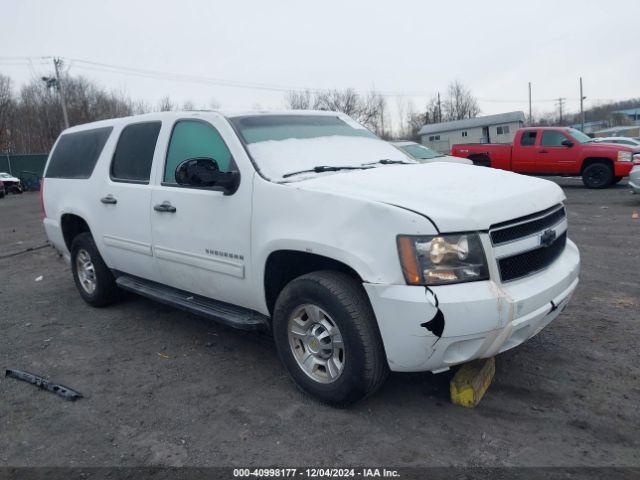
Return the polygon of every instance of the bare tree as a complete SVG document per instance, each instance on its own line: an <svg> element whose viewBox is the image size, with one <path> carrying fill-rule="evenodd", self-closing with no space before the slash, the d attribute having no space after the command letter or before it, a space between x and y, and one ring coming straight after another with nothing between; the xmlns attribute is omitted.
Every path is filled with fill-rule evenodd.
<svg viewBox="0 0 640 480"><path fill-rule="evenodd" d="M183 103L182 108L184 110L194 110L195 108L195 104L190 100L188 100Z"/></svg>
<svg viewBox="0 0 640 480"><path fill-rule="evenodd" d="M8 150L8 143L9 127L13 104L13 96L11 80L8 76L0 75L0 151L4 150Z"/></svg>
<svg viewBox="0 0 640 480"><path fill-rule="evenodd" d="M162 98L161 98L158 104L158 110L161 111L170 111L175 110L176 107L168 95L166 95Z"/></svg>
<svg viewBox="0 0 640 480"><path fill-rule="evenodd" d="M288 92L285 99L285 103L288 108L294 110L305 110L312 109L312 96L311 91L307 90L305 91L292 91Z"/></svg>
<svg viewBox="0 0 640 480"><path fill-rule="evenodd" d="M418 132L425 123L430 123L425 121L427 116L424 112L417 112L413 103L411 100L405 103L403 99L398 99L397 104L397 114L399 118L399 128L394 132L394 137L398 139L407 139L417 141L419 140Z"/></svg>
<svg viewBox="0 0 640 480"><path fill-rule="evenodd" d="M63 118L60 100L57 92L39 79L34 79L21 87L17 95L12 92L9 81L0 75L0 149L7 149L10 145L13 152L40 153L47 152L63 128ZM64 76L64 80L69 119L72 125L90 122L102 119L129 115L136 111L145 111L149 109L142 104L135 104L121 92L108 92L83 77ZM6 109L8 95L9 109Z"/></svg>
<svg viewBox="0 0 640 480"><path fill-rule="evenodd" d="M380 136L388 135L386 124L386 102L383 96L372 90L365 96L358 94L352 87L342 90L324 90L313 93L309 91L297 92L293 91L288 93L285 99L286 106L291 109L308 109L338 111L348 115Z"/></svg>
<svg viewBox="0 0 640 480"><path fill-rule="evenodd" d="M443 121L441 109L437 96L433 96L429 101L425 107L424 120L426 125L427 124L439 123Z"/></svg>
<svg viewBox="0 0 640 480"><path fill-rule="evenodd" d="M444 118L448 121L457 120L461 120L467 118L474 118L480 113L480 109L478 101L473 95L470 90L457 80L449 84L446 96L443 103Z"/></svg>

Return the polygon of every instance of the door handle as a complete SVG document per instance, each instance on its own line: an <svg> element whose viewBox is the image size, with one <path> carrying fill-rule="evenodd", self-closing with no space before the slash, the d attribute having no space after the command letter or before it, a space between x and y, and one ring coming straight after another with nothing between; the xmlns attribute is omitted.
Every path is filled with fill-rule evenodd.
<svg viewBox="0 0 640 480"><path fill-rule="evenodd" d="M544 154L550 153L546 150L539 150L539 152L537 153Z"/></svg>
<svg viewBox="0 0 640 480"><path fill-rule="evenodd" d="M101 198L100 201L104 204L117 204L117 199L113 197L113 195L112 194L108 194L107 196Z"/></svg>
<svg viewBox="0 0 640 480"><path fill-rule="evenodd" d="M176 208L169 203L171 202L165 201L163 203L154 205L153 209L158 212L165 212L172 213L176 212Z"/></svg>

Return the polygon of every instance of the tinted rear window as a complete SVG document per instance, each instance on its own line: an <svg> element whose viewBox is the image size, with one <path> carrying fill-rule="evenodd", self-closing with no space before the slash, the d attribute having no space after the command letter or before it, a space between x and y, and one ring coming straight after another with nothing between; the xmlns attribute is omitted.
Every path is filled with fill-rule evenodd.
<svg viewBox="0 0 640 480"><path fill-rule="evenodd" d="M520 144L523 146L534 146L536 141L537 131L526 131L522 133Z"/></svg>
<svg viewBox="0 0 640 480"><path fill-rule="evenodd" d="M111 166L111 178L118 181L124 181L148 183L155 149L158 136L161 125L161 122L148 122L144 123L134 124L125 127L120 135L115 151Z"/></svg>
<svg viewBox="0 0 640 480"><path fill-rule="evenodd" d="M61 178L80 179L89 178L108 138L112 130L112 127L105 127L96 129L66 134L62 135L59 140L53 153L45 176L49 178Z"/></svg>

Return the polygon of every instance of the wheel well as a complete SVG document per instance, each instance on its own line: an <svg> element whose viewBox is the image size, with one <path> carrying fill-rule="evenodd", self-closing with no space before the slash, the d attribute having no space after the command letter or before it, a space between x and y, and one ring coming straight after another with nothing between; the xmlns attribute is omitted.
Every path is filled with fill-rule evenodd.
<svg viewBox="0 0 640 480"><path fill-rule="evenodd" d="M69 252L71 249L71 245L75 237L79 234L85 232L90 232L88 224L79 216L72 214L64 214L61 218L61 227L65 243Z"/></svg>
<svg viewBox="0 0 640 480"><path fill-rule="evenodd" d="M289 282L298 277L314 271L325 270L331 270L340 271L350 275L359 281L363 281L354 269L343 263L333 259L319 255L305 252L289 250L284 250L271 253L268 258L266 264L264 278L264 283L266 303L270 313L273 313L273 309L276 301L281 291Z"/></svg>
<svg viewBox="0 0 640 480"><path fill-rule="evenodd" d="M587 166L598 163L603 163L609 166L612 170L613 172L613 162L612 160L608 158L603 158L594 157L590 158L586 158L583 163L581 170L581 174L584 171Z"/></svg>

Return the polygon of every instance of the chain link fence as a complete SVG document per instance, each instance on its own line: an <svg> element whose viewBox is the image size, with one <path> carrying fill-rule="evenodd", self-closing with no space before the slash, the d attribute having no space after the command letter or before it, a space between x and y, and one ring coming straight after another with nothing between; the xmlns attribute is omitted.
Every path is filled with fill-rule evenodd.
<svg viewBox="0 0 640 480"><path fill-rule="evenodd" d="M16 154L0 153L0 172L5 172L21 180L23 189L27 191L32 190L36 191L40 189L41 180L48 155L47 153L39 154Z"/></svg>

